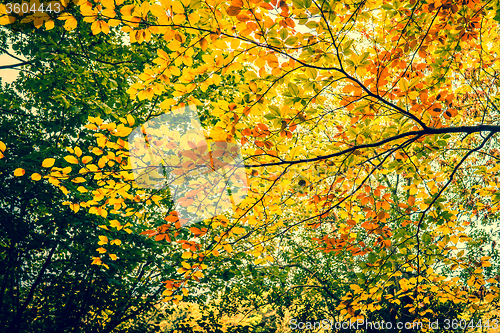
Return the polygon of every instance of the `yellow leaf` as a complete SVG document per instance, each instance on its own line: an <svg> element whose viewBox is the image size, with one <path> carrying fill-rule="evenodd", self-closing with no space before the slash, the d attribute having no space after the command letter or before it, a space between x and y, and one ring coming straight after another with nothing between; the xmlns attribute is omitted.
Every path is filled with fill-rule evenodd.
<svg viewBox="0 0 500 333"><path fill-rule="evenodd" d="M92 172L97 172L98 168L97 166L93 164L90 164L85 167L90 170Z"/></svg>
<svg viewBox="0 0 500 333"><path fill-rule="evenodd" d="M79 211L80 207L80 205L78 204L74 204L70 205L70 208L76 213Z"/></svg>
<svg viewBox="0 0 500 333"><path fill-rule="evenodd" d="M240 227L233 227L231 231L235 234L241 234L245 232L245 229Z"/></svg>
<svg viewBox="0 0 500 333"><path fill-rule="evenodd" d="M224 244L223 247L228 253L232 253L233 251L232 246L229 244Z"/></svg>
<svg viewBox="0 0 500 333"><path fill-rule="evenodd" d="M74 151L77 156L80 157L82 155L82 151L79 147L75 147Z"/></svg>
<svg viewBox="0 0 500 333"><path fill-rule="evenodd" d="M34 173L31 175L31 179L35 181L39 181L42 178L40 174L36 173Z"/></svg>
<svg viewBox="0 0 500 333"><path fill-rule="evenodd" d="M188 296L188 290L186 288L182 288L183 295L186 297Z"/></svg>
<svg viewBox="0 0 500 333"><path fill-rule="evenodd" d="M175 2L172 2L172 11L175 13L183 13L184 11L184 9L181 2L177 1L173 1Z"/></svg>
<svg viewBox="0 0 500 333"><path fill-rule="evenodd" d="M25 170L21 168L18 168L14 170L14 175L18 177L23 176L25 174Z"/></svg>
<svg viewBox="0 0 500 333"><path fill-rule="evenodd" d="M127 115L127 120L130 126L133 126L135 124L135 120L134 117L130 116L132 115Z"/></svg>
<svg viewBox="0 0 500 333"><path fill-rule="evenodd" d="M95 146L92 150L92 154L93 153L96 155L102 155L103 153L104 152L100 149L96 147Z"/></svg>
<svg viewBox="0 0 500 333"><path fill-rule="evenodd" d="M169 106L174 106L176 103L177 102L173 99L168 99L164 100L164 101L160 103L160 107L164 109L168 109L171 107Z"/></svg>
<svg viewBox="0 0 500 333"><path fill-rule="evenodd" d="M174 66L173 66L169 68L172 74L176 76L180 76L181 74L180 69Z"/></svg>
<svg viewBox="0 0 500 333"><path fill-rule="evenodd" d="M120 228L120 229L117 230L120 230L121 228L121 224L120 223L118 220L111 220L110 223L111 227L116 228Z"/></svg>
<svg viewBox="0 0 500 333"><path fill-rule="evenodd" d="M185 251L182 255L182 259L188 259L192 257L192 253L188 251L186 253Z"/></svg>
<svg viewBox="0 0 500 333"><path fill-rule="evenodd" d="M176 40L173 40L169 42L167 46L170 50L174 52L177 51L180 47L181 46L180 42Z"/></svg>
<svg viewBox="0 0 500 333"><path fill-rule="evenodd" d="M84 156L82 159L82 163L86 164L90 162L90 160L91 162L93 158L90 156Z"/></svg>
<svg viewBox="0 0 500 333"><path fill-rule="evenodd" d="M83 193L88 192L88 191L85 187L81 186L80 186L76 189L80 192Z"/></svg>
<svg viewBox="0 0 500 333"><path fill-rule="evenodd" d="M219 85L221 82L221 77L217 74L213 74L212 78L213 82L215 85Z"/></svg>
<svg viewBox="0 0 500 333"><path fill-rule="evenodd" d="M116 256L118 255L113 254L109 254L110 258L114 261L115 259L116 261L118 257Z"/></svg>
<svg viewBox="0 0 500 333"><path fill-rule="evenodd" d="M117 239L113 240L109 243L112 245L119 245L117 246L121 245L122 241L121 243L121 240Z"/></svg>
<svg viewBox="0 0 500 333"><path fill-rule="evenodd" d="M6 146L1 140L0 142L0 151L4 152L6 150Z"/></svg>
<svg viewBox="0 0 500 333"><path fill-rule="evenodd" d="M108 238L105 236L98 236L100 240L98 243L98 245L103 245L108 243Z"/></svg>
<svg viewBox="0 0 500 333"><path fill-rule="evenodd" d="M77 183L81 183L86 182L86 179L82 177L78 177L74 179L73 178L72 182Z"/></svg>
<svg viewBox="0 0 500 333"><path fill-rule="evenodd" d="M71 156L69 155L63 158L69 163L74 164L78 164L78 160L73 156Z"/></svg>
<svg viewBox="0 0 500 333"><path fill-rule="evenodd" d="M102 263L101 258L97 257L93 257L92 260L93 258L93 262L90 264L95 265L101 265Z"/></svg>
<svg viewBox="0 0 500 333"><path fill-rule="evenodd" d="M186 19L186 16L182 14L177 14L172 18L172 22L175 24L180 25L184 23Z"/></svg>
<svg viewBox="0 0 500 333"><path fill-rule="evenodd" d="M109 34L110 28L109 30L109 25L104 21L99 21L101 31L106 34Z"/></svg>
<svg viewBox="0 0 500 333"><path fill-rule="evenodd" d="M195 12L193 13L188 16L189 20L189 22L192 24L190 25L195 25L199 22L200 18L200 16Z"/></svg>
<svg viewBox="0 0 500 333"><path fill-rule="evenodd" d="M191 269L191 265L186 262L183 261L181 264L185 269Z"/></svg>
<svg viewBox="0 0 500 333"><path fill-rule="evenodd" d="M124 16L131 16L133 11L134 11L135 7L135 5L125 5L127 6L123 6L120 10L120 13Z"/></svg>
<svg viewBox="0 0 500 333"><path fill-rule="evenodd" d="M76 19L72 16L65 21L64 28L68 31L74 30L76 28L78 23Z"/></svg>
<svg viewBox="0 0 500 333"><path fill-rule="evenodd" d="M129 127L125 127L123 124L119 124L116 130L116 131L115 135L120 136L122 137L127 136L131 133L133 129Z"/></svg>
<svg viewBox="0 0 500 333"><path fill-rule="evenodd" d="M105 253L107 250L105 248L101 247L95 250L98 251L100 253Z"/></svg>
<svg viewBox="0 0 500 333"><path fill-rule="evenodd" d="M45 159L42 163L42 167L47 168L52 167L54 165L55 159L53 158L49 158Z"/></svg>
<svg viewBox="0 0 500 333"><path fill-rule="evenodd" d="M4 15L0 16L0 25L7 25L12 23L15 22L15 17L13 16Z"/></svg>
<svg viewBox="0 0 500 333"><path fill-rule="evenodd" d="M111 19L108 21L108 25L112 27L118 26L121 22L119 19Z"/></svg>
<svg viewBox="0 0 500 333"><path fill-rule="evenodd" d="M205 38L201 38L203 39L200 39L200 46L203 51L206 51L208 46L208 43L206 39Z"/></svg>

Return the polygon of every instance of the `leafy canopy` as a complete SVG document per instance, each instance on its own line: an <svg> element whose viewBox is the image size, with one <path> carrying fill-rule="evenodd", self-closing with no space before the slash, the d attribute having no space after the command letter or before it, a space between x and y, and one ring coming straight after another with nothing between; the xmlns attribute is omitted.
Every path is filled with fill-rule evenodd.
<svg viewBox="0 0 500 333"><path fill-rule="evenodd" d="M127 136L138 123L134 117L124 115L115 121L90 116L87 128L96 138L68 148L70 154L58 160L55 168L49 159L41 175L68 194L68 184L77 184L76 190L87 195L80 202L66 201L75 212L82 208L107 220L101 228L134 232L138 224L151 226L144 234L167 243L183 258L176 273L165 278L165 299L178 302L189 295L188 285L217 285L217 279L239 282L234 272L249 263L258 267L284 267L305 261L307 247L317 256L316 267L310 262L305 265L306 281L327 292L335 288L327 280L348 283L328 311L345 319L400 306L395 317L431 318L437 302L461 305L468 315L475 315L498 303L497 251L489 234L478 232L483 224L494 231L498 216L498 158L498 52L498 2L474 0L387 1L235 0L88 1L60 2L66 9L63 13L38 16L32 21L37 29L61 26L70 33L79 25L89 24L95 36L120 31L128 34L124 44L154 44L156 53L127 89L131 100L155 102L147 119L182 105L197 105L204 126L213 140L241 143L249 184L249 194L231 215L218 216L187 228L181 228L167 191L144 190L135 185L128 160ZM326 262L339 257L351 271L326 280L314 279L315 271L327 273ZM110 257L95 256L92 263L105 266L113 259L109 240L101 237L99 252ZM29 15L3 15L1 24L32 20ZM282 282L288 292L298 286ZM220 262L232 266L221 271Z"/></svg>

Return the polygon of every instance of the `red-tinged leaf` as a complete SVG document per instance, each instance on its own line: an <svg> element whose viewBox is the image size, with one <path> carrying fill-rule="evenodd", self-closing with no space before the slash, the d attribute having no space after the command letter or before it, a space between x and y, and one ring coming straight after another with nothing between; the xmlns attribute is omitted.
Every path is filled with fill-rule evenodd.
<svg viewBox="0 0 500 333"><path fill-rule="evenodd" d="M205 38L201 38L203 39L200 39L200 46L203 51L206 51L208 46L208 42Z"/></svg>
<svg viewBox="0 0 500 333"><path fill-rule="evenodd" d="M286 25L291 28L294 28L295 27L295 23L291 18L287 17L284 21L285 21ZM286 15L285 15L283 16L288 16Z"/></svg>
<svg viewBox="0 0 500 333"><path fill-rule="evenodd" d="M155 241L160 241L164 239L166 235L167 234L158 234L157 236L156 234Z"/></svg>
<svg viewBox="0 0 500 333"><path fill-rule="evenodd" d="M149 235L147 236L151 237L155 235L159 233L158 232L154 230L147 230L142 232L139 234L144 235Z"/></svg>
<svg viewBox="0 0 500 333"><path fill-rule="evenodd" d="M239 7L230 6L226 11L228 15L232 16L236 16L237 15L241 12L241 8Z"/></svg>
<svg viewBox="0 0 500 333"><path fill-rule="evenodd" d="M284 0L282 0L279 2L279 6L282 10L287 11L288 11L288 6Z"/></svg>
<svg viewBox="0 0 500 333"><path fill-rule="evenodd" d="M70 155L66 156L63 158L69 163L74 164L78 164L78 160L73 156Z"/></svg>
<svg viewBox="0 0 500 333"><path fill-rule="evenodd" d="M246 22L252 19L251 18L251 17L247 15L243 14L240 14L235 17L241 22Z"/></svg>
<svg viewBox="0 0 500 333"><path fill-rule="evenodd" d="M246 128L241 131L242 135L247 136L248 136L252 135L252 131L248 128Z"/></svg>
<svg viewBox="0 0 500 333"><path fill-rule="evenodd" d="M386 215L388 215L384 212L380 212L377 214L377 218L382 221L383 220L387 219L386 218Z"/></svg>

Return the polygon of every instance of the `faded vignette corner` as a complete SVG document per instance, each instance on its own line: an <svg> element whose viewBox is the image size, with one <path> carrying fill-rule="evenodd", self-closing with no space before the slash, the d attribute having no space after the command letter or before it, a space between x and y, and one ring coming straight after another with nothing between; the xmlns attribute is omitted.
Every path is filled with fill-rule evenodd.
<svg viewBox="0 0 500 333"><path fill-rule="evenodd" d="M147 189L168 189L174 204L181 226L185 226L226 213L232 214L247 195L248 191L248 181L239 146L236 142L215 141L207 138L201 125L195 106L185 106L160 115L135 128L128 137L130 153L130 161L135 181L139 187Z"/></svg>

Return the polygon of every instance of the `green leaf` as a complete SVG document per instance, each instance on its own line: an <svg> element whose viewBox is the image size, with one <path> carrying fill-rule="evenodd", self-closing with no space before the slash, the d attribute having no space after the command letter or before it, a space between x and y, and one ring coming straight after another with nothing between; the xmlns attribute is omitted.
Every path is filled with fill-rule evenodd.
<svg viewBox="0 0 500 333"><path fill-rule="evenodd" d="M292 96L295 96L299 95L299 89L294 83L290 82L288 85L288 90L291 92Z"/></svg>

